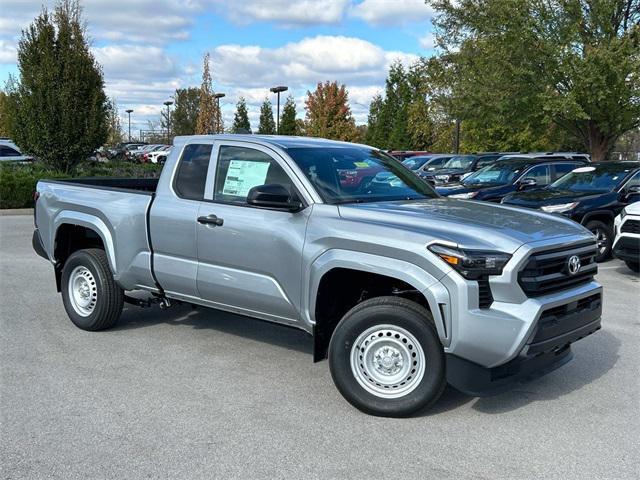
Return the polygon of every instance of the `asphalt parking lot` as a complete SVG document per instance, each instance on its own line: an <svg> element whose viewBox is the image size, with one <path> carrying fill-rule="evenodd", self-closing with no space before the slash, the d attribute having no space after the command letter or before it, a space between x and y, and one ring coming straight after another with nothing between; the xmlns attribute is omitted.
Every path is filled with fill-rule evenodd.
<svg viewBox="0 0 640 480"><path fill-rule="evenodd" d="M371 477L437 479L637 478L640 473L640 281L617 259L601 265L598 277L605 287L604 329L574 345L575 360L557 371L498 396L478 399L448 389L434 409L407 420L381 419L362 414L343 400L332 384L327 363L311 363L311 339L303 332L225 313L179 306L167 311L127 307L117 328L97 334L80 331L68 320L56 290L51 266L31 250L32 219L27 216L0 217L0 454L2 479L45 478L364 478Z"/></svg>

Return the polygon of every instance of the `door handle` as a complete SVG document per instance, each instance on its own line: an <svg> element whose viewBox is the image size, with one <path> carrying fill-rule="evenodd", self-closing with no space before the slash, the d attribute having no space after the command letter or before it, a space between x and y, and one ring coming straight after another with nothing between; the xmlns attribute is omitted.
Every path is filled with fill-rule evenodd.
<svg viewBox="0 0 640 480"><path fill-rule="evenodd" d="M216 226L222 226L224 222L222 218L216 217L218 216L211 214L213 215L205 216L201 216L197 218L198 223Z"/></svg>

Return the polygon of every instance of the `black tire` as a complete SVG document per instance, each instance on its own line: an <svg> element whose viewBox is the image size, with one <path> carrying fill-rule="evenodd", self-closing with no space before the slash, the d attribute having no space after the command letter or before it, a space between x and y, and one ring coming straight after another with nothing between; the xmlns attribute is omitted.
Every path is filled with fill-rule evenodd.
<svg viewBox="0 0 640 480"><path fill-rule="evenodd" d="M338 324L331 338L329 348L329 360L331 375L336 386L345 399L361 411L372 415L390 417L404 417L426 408L436 402L444 390L446 384L444 351L439 339L431 314L424 308L416 303L399 297L379 297L362 302L347 312ZM424 353L425 366L422 378L418 381L414 379L414 389L399 398L384 398L364 388L351 366L352 350L358 337L378 325L386 325L402 329L414 337ZM356 356L361 352L355 350Z"/></svg>
<svg viewBox="0 0 640 480"><path fill-rule="evenodd" d="M626 264L628 268L634 272L640 272L640 262L636 262L628 260L625 260L625 264Z"/></svg>
<svg viewBox="0 0 640 480"><path fill-rule="evenodd" d="M67 260L62 271L61 286L63 302L66 312L73 323L81 329L91 331L103 330L112 327L120 317L123 308L124 292L115 282L104 249L85 249L74 252ZM89 295L95 295L94 305L89 314L82 315L74 304L74 300L70 296L69 284L71 280L71 276L80 266L91 272L86 285L96 289L90 291Z"/></svg>
<svg viewBox="0 0 640 480"><path fill-rule="evenodd" d="M585 227L598 237L604 234L604 240L602 240L602 245L599 245L599 250L597 255L596 256L596 262L600 263L610 258L612 252L613 234L611 226L599 221L593 220L586 223ZM600 250L601 246L603 250Z"/></svg>

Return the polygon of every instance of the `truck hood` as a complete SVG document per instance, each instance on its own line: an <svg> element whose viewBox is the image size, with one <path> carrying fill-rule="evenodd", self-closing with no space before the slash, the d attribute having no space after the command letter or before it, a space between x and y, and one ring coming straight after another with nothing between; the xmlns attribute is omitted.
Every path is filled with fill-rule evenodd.
<svg viewBox="0 0 640 480"><path fill-rule="evenodd" d="M340 205L339 210L341 217L348 220L378 224L385 226L414 231L425 234L425 243L432 241L446 241L455 243L464 248L494 250L512 253L523 244L556 237L579 236L590 238L591 234L583 227L570 220L557 216L535 211L487 203L445 198L438 198L425 200L382 202Z"/></svg>

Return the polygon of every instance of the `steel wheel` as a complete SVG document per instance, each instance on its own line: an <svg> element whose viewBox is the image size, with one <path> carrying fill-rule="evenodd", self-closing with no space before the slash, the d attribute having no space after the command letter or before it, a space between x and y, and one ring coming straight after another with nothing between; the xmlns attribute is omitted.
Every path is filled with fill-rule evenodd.
<svg viewBox="0 0 640 480"><path fill-rule="evenodd" d="M86 317L92 314L96 306L98 298L96 281L90 270L83 266L77 266L71 273L68 284L68 292L72 307L78 315Z"/></svg>
<svg viewBox="0 0 640 480"><path fill-rule="evenodd" d="M409 394L420 384L425 372L426 362L424 352L420 344L412 334L403 328L393 325L377 325L366 330L356 339L351 350L350 359L352 373L360 385L367 391L380 398L398 398Z"/></svg>

